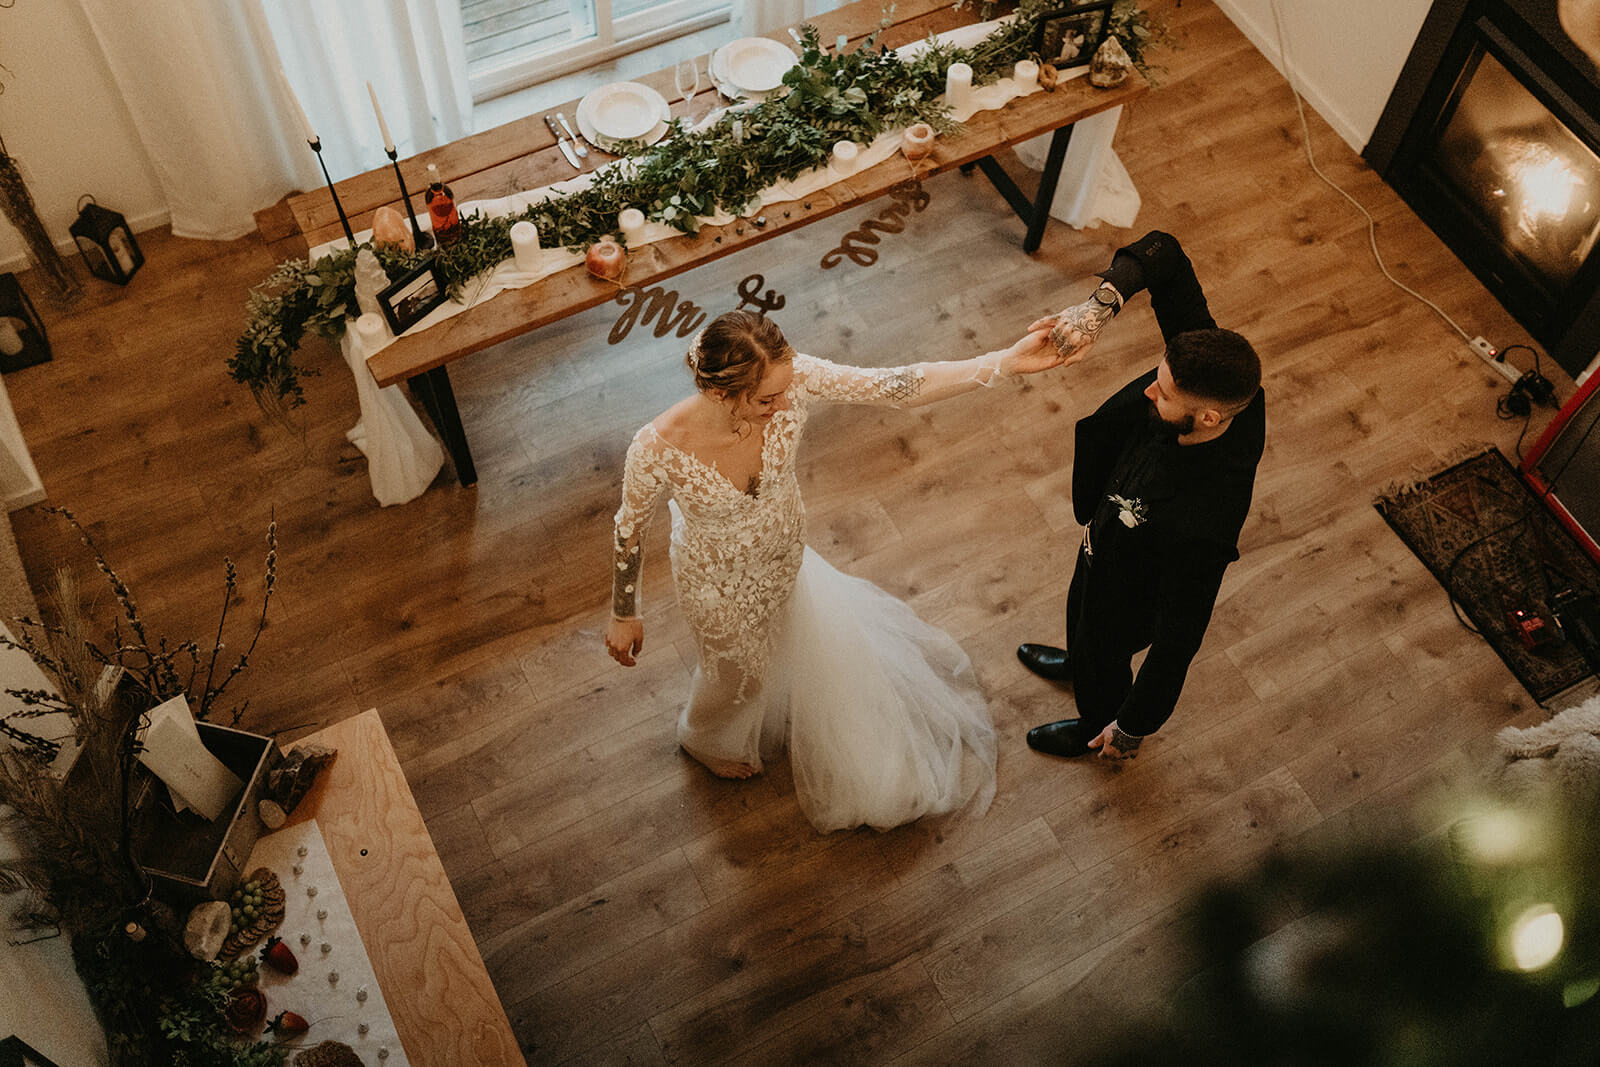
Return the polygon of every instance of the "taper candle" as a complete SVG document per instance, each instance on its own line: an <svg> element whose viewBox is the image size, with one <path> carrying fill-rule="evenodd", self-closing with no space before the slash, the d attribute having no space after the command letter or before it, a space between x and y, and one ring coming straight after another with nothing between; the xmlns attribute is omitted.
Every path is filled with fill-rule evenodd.
<svg viewBox="0 0 1600 1067"><path fill-rule="evenodd" d="M295 107L303 126L305 139L309 142L315 142L319 140L318 136L292 87L286 74L280 66L278 73L283 85Z"/></svg>
<svg viewBox="0 0 1600 1067"><path fill-rule="evenodd" d="M395 147L372 84L369 79L366 84L382 135L386 152L395 152Z"/></svg>

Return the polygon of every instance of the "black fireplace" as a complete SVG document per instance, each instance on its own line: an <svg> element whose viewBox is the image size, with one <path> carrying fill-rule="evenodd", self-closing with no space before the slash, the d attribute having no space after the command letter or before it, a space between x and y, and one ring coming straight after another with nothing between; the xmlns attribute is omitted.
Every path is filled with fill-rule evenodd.
<svg viewBox="0 0 1600 1067"><path fill-rule="evenodd" d="M1435 0L1395 89L1363 155L1568 373L1577 374L1600 353L1600 152L1600 73L1560 28L1554 0Z"/></svg>

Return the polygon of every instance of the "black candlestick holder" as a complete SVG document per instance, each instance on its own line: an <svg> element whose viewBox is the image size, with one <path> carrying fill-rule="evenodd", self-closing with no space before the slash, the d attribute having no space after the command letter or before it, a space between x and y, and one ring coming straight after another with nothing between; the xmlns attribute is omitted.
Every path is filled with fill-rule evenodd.
<svg viewBox="0 0 1600 1067"><path fill-rule="evenodd" d="M424 250L434 247L434 240L431 232L421 230L414 215L407 187L397 161L397 150L391 147L386 149L386 153L393 166L413 236L416 249Z"/></svg>
<svg viewBox="0 0 1600 1067"><path fill-rule="evenodd" d="M319 138L308 140L309 145L317 155L326 182L342 226L350 247L354 248L356 243L348 220L328 171L322 155L322 149Z"/></svg>

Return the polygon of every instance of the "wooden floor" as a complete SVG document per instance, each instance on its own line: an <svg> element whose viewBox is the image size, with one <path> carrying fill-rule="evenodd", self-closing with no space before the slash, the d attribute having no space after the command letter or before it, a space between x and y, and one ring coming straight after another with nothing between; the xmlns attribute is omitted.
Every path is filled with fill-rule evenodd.
<svg viewBox="0 0 1600 1067"><path fill-rule="evenodd" d="M1194 888L1283 846L1319 844L1343 833L1428 832L1450 817L1442 799L1476 774L1498 728L1544 717L1486 645L1457 625L1439 587L1372 510L1375 495L1482 441L1511 451L1519 426L1493 415L1501 385L1438 318L1384 280L1369 258L1363 220L1308 172L1289 88L1211 4L1192 0L1173 12L1188 47L1170 57L1167 83L1124 117L1118 148L1144 199L1136 230L1050 228L1037 256L1020 253L1021 226L980 175L931 180L931 207L881 244L878 264L819 270L821 256L872 211L780 239L680 278L682 297L721 311L747 273L788 297L774 317L804 351L868 365L961 356L1007 343L1033 317L1079 299L1115 247L1151 227L1179 234L1200 271L1218 321L1251 337L1265 358L1270 428L1254 509L1178 712L1133 766L1055 761L1025 749L1026 728L1070 713L1070 700L1021 669L1012 652L1020 640L1058 640L1076 530L1068 503L1072 422L1160 356L1154 321L1143 303L1124 312L1086 365L913 412L831 408L814 420L801 464L813 545L840 568L874 580L958 637L976 662L1002 739L997 800L983 820L817 835L799 815L784 763L749 783L714 781L675 750L673 728L694 656L666 574L664 527L652 531L645 584L647 642L638 668L621 670L603 652L610 530L623 452L634 428L687 390L681 342L637 331L621 346L604 343L617 309L605 307L451 367L481 479L472 491L442 479L412 504L380 510L369 495L364 460L343 435L358 417L349 372L321 342L305 353L325 374L308 382L303 439L271 427L225 374L247 287L268 273L274 255L255 238L219 245L142 234L148 264L125 291L96 283L70 314L41 301L57 359L5 379L51 500L77 511L131 587L154 633L208 640L221 602L222 556L238 560L244 577L231 621L250 616L268 516L278 519L280 581L269 628L237 691L251 701L246 726L292 738L373 705L379 708L530 1063L1075 1063L1091 1059L1106 1021L1158 1010L1203 963L1175 936ZM1465 269L1322 122L1311 120L1322 166L1374 212L1391 268L1467 326L1503 345L1526 337ZM12 516L36 588L61 558L84 570L84 550L35 508Z"/></svg>

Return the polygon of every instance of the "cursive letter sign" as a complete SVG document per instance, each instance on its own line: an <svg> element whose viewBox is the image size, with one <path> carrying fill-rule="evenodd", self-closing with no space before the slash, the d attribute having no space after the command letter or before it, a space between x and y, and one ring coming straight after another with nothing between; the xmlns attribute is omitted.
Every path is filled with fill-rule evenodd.
<svg viewBox="0 0 1600 1067"><path fill-rule="evenodd" d="M904 230L906 217L910 214L923 211L930 201L930 197L917 180L909 180L892 187L888 193L893 203L874 218L864 221L859 228L845 235L839 246L825 254L820 263L821 269L830 269L846 258L857 265L870 266L878 260L877 249L863 245L876 245L879 240L878 233L898 233Z"/></svg>
<svg viewBox="0 0 1600 1067"><path fill-rule="evenodd" d="M666 290L659 286L646 290L636 286L620 288L614 300L626 307L610 331L607 343L614 345L625 339L637 322L648 324L655 318L653 331L656 338L664 337L676 327L678 337L686 337L698 329L705 319L705 312L689 300L678 301L679 292Z"/></svg>
<svg viewBox="0 0 1600 1067"><path fill-rule="evenodd" d="M771 289L767 290L764 297L759 295L765 280L763 274L757 273L744 278L738 285L737 289L740 300L737 310L748 306L753 307L763 318L768 311L783 309L786 301L785 297Z"/></svg>

